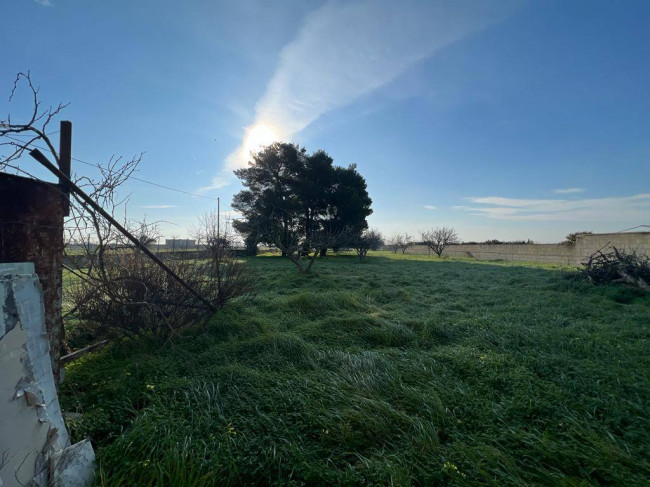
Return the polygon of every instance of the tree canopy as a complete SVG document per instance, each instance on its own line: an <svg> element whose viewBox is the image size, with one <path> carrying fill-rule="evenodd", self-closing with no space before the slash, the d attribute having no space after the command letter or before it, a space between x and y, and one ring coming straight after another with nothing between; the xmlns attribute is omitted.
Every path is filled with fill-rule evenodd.
<svg viewBox="0 0 650 487"><path fill-rule="evenodd" d="M358 172L355 165L344 167L335 166L331 157L321 149L309 155L305 149L293 144L276 142L253 154L249 166L235 171L245 188L234 196L233 207L242 214L242 218L234 222L235 228L246 236L247 244L262 243L279 247L285 256L298 257L327 248L346 245L368 227L366 219L372 212L370 199L365 180Z"/></svg>

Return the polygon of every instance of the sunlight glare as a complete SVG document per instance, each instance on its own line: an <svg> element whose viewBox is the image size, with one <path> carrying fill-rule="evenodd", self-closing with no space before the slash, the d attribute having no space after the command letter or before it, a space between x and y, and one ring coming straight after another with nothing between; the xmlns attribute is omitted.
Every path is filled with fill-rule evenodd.
<svg viewBox="0 0 650 487"><path fill-rule="evenodd" d="M246 152L257 151L263 147L277 141L277 133L267 125L259 124L250 128L247 135L245 144Z"/></svg>

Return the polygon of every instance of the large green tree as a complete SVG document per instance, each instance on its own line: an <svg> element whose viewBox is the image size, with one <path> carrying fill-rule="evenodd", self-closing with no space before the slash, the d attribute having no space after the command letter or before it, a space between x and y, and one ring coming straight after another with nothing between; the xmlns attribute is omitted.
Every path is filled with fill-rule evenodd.
<svg viewBox="0 0 650 487"><path fill-rule="evenodd" d="M242 218L235 221L235 228L246 236L247 247L254 242L275 245L298 266L301 272L308 272L316 256L327 248L345 245L367 228L366 217L372 213L370 206L372 202L367 192L366 182L353 165L346 168L334 166L332 158L325 152L320 150L308 155L305 149L293 144L275 142L253 155L248 167L234 171L245 188L234 197L233 207L242 214ZM302 258L308 258L304 266Z"/></svg>
<svg viewBox="0 0 650 487"><path fill-rule="evenodd" d="M346 168L340 167L334 167L331 190L329 194L329 206L331 213L325 224L333 233L344 234L345 238L341 238L331 247L335 248L343 246L350 247L357 238L368 226L366 218L372 213L371 205L372 201L368 194L366 181L357 170L356 165L352 164ZM326 253L326 248L321 251L322 256Z"/></svg>
<svg viewBox="0 0 650 487"><path fill-rule="evenodd" d="M244 218L234 221L235 229L247 236L249 246L251 238L256 242L277 245L286 254L285 249L290 247L299 229L298 212L302 209L295 190L296 182L302 179L302 169L305 150L291 144L274 143L253 155L248 167L236 170L235 174L241 179L245 189L234 196L233 207L242 214Z"/></svg>

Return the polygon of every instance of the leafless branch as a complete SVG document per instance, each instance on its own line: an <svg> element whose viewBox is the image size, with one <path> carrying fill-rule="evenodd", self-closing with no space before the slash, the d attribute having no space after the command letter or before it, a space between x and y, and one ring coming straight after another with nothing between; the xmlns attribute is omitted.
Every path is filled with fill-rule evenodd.
<svg viewBox="0 0 650 487"><path fill-rule="evenodd" d="M8 101L13 102L21 86L26 86L29 96L31 107L28 114L23 117L23 123L16 123L10 114L0 120L0 170L12 170L27 174L18 164L18 160L23 156L25 151L31 149L39 141L46 145L49 152L58 165L59 161L58 153L50 139L47 133L48 126L69 104L61 103L55 106L43 108L38 96L39 90L33 83L29 70L27 73L19 72L14 80ZM20 136L27 136L26 140L20 140Z"/></svg>

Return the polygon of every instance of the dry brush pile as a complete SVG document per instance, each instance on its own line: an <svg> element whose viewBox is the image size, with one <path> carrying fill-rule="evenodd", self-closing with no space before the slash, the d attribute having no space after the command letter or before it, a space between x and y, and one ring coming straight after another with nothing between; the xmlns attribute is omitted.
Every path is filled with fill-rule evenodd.
<svg viewBox="0 0 650 487"><path fill-rule="evenodd" d="M586 276L588 280L597 285L609 283L625 283L642 289L650 292L650 258L646 255L637 253L633 251L629 252L612 247L612 250L604 253L602 248L593 253L586 262L583 263L582 273Z"/></svg>

